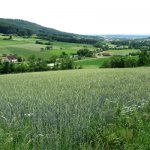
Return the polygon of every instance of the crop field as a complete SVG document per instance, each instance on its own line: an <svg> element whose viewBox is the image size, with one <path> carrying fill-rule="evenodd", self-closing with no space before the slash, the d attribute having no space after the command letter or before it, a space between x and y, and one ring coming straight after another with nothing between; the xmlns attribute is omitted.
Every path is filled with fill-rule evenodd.
<svg viewBox="0 0 150 150"><path fill-rule="evenodd" d="M51 42L53 45L53 49L48 51L41 51L41 48L44 48L45 50L46 45L39 44L35 44L36 39L32 38L28 38L16 37L14 35L12 40L3 40L3 38L7 38L9 37L0 36L0 56L2 56L4 54L16 54L20 56L25 57L25 58L31 56L31 55L35 55L36 57L43 58L49 58L53 55L61 55L62 52L64 52L68 54L76 53L78 51L76 50L82 49L85 45L88 49L93 50L94 50L94 47L92 45L84 44L78 44L62 42Z"/></svg>
<svg viewBox="0 0 150 150"><path fill-rule="evenodd" d="M108 61L111 59L108 57L103 57L101 58L97 58L89 59L85 59L77 61L74 63L78 65L78 66L82 66L83 69L92 69L96 68L94 69L98 68L102 66L104 62Z"/></svg>
<svg viewBox="0 0 150 150"><path fill-rule="evenodd" d="M65 71L57 71L19 74L5 75L0 75L0 149L3 150L134 150L132 149L141 150L150 149L150 126L150 91L150 68L148 67L143 68L125 69L97 69Z"/></svg>
<svg viewBox="0 0 150 150"><path fill-rule="evenodd" d="M35 44L36 39L34 38L25 38L13 36L12 40L3 40L4 38L8 38L8 36L4 36L0 35L0 56L4 55L2 54L8 54L6 55L12 54L16 54L19 56L26 58L32 55L35 55L35 57L48 59L49 58L54 55L56 55L58 56L62 54L62 52L64 52L68 54L75 54L79 49L83 49L85 46L92 51L97 49L92 45L88 44L87 44L65 43L67 42L50 42L54 45L53 46L52 50L48 50L42 51L41 48L45 49L46 45L39 44ZM134 52L138 52L138 50L130 49L127 49L123 50L107 50L114 55L125 55ZM46 42L48 41L43 41Z"/></svg>
<svg viewBox="0 0 150 150"><path fill-rule="evenodd" d="M125 49L123 50L110 50L106 51L109 52L114 55L126 55L130 53L136 53L140 51L136 49Z"/></svg>

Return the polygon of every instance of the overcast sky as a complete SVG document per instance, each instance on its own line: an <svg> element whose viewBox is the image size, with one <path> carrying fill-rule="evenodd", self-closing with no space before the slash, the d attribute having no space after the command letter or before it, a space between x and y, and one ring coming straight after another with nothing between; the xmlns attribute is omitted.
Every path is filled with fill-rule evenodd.
<svg viewBox="0 0 150 150"><path fill-rule="evenodd" d="M0 18L14 18L26 20L40 24L49 27L57 29L63 31L81 34L150 34L150 0L1 0L0 5Z"/></svg>

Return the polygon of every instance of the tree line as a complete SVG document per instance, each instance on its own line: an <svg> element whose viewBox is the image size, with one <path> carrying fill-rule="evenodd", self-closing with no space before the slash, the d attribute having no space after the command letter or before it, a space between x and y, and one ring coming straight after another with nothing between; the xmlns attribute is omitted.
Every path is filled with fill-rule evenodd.
<svg viewBox="0 0 150 150"><path fill-rule="evenodd" d="M87 44L94 44L98 42L98 39L90 38L80 38L72 36L62 35L38 35L37 39L38 37L38 39L42 39L50 41L54 41L65 42L72 43Z"/></svg>
<svg viewBox="0 0 150 150"><path fill-rule="evenodd" d="M110 61L104 62L102 66L102 68L127 68L141 66L149 66L150 64L150 52L146 50L142 50L139 54L138 58L136 55L136 57L132 56L112 56L110 59Z"/></svg>
<svg viewBox="0 0 150 150"><path fill-rule="evenodd" d="M117 46L117 47L124 46L128 46L129 49L135 49L146 50L150 50L150 40L148 39L141 39L143 40L137 39L139 40L115 40L111 41L111 44L113 44Z"/></svg>
<svg viewBox="0 0 150 150"><path fill-rule="evenodd" d="M59 59L55 57L53 61L54 65L53 67L49 67L48 65L48 61L40 58L35 58L35 56L33 55L29 57L27 61L21 61L17 63L10 62L8 61L3 61L5 62L0 61L0 74L6 74L15 73L32 72L44 71L57 70L61 70L74 69L78 69L78 67L74 64L72 59L67 55L66 54L62 54Z"/></svg>

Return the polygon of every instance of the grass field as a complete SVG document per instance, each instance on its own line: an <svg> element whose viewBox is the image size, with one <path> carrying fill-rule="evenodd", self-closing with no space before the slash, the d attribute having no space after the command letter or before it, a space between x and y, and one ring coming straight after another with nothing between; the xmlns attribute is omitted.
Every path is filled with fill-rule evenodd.
<svg viewBox="0 0 150 150"><path fill-rule="evenodd" d="M92 51L96 49L93 45L87 44L80 44L61 42L52 42L53 46L53 49L49 51L41 51L41 48L45 48L46 46L47 45L35 44L36 39L34 38L25 38L13 36L12 40L3 40L4 38L8 38L6 35L5 37L0 35L0 56L1 56L4 54L16 54L20 56L25 57L25 58L31 56L31 55L35 55L37 57L41 58L45 58L45 59L49 58L53 55L57 55L57 56L61 55L62 52L64 52L68 54L76 53L78 51L76 50L82 49L85 45L89 50L93 50ZM128 50L108 50L109 53L120 55L124 55L128 54L132 52L136 52L139 50L130 49L126 49Z"/></svg>
<svg viewBox="0 0 150 150"><path fill-rule="evenodd" d="M126 55L130 53L134 53L139 52L139 50L133 49L126 49L122 50L110 50L106 51L109 52L113 54L114 55Z"/></svg>
<svg viewBox="0 0 150 150"><path fill-rule="evenodd" d="M132 150L146 150L150 149L150 130L149 126L150 122L150 91L150 75L150 68L121 69L102 69L63 71L36 73L32 73L5 75L0 75L0 149L3 150L53 150Z"/></svg>
<svg viewBox="0 0 150 150"><path fill-rule="evenodd" d="M2 56L4 54L18 54L18 55L26 58L27 57L32 56L30 55L35 55L36 57L45 58L49 58L53 55L61 55L62 52L64 52L68 54L74 53L78 52L76 51L83 48L83 46L87 46L88 49L92 50L95 48L92 45L84 44L64 43L66 42L52 42L53 46L53 49L49 51L46 51L42 52L41 49L46 47L46 45L36 44L35 43L36 39L32 38L28 38L16 37L14 36L12 40L3 40L3 38L9 38L6 36L7 37L0 36L0 55Z"/></svg>
<svg viewBox="0 0 150 150"><path fill-rule="evenodd" d="M91 69L98 68L102 66L104 62L108 61L110 58L108 57L103 57L105 58L100 58L86 59L80 60L75 62L75 64L79 65L77 66L82 66L83 69Z"/></svg>

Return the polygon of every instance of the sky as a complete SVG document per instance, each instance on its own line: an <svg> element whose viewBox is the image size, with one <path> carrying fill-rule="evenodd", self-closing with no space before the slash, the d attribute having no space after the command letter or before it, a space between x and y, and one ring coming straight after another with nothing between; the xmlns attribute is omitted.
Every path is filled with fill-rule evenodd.
<svg viewBox="0 0 150 150"><path fill-rule="evenodd" d="M1 0L0 7L1 5L0 12L0 18L6 18L21 19L26 20L37 23L44 26L57 29L62 31L80 34L139 34L150 34L150 0Z"/></svg>

